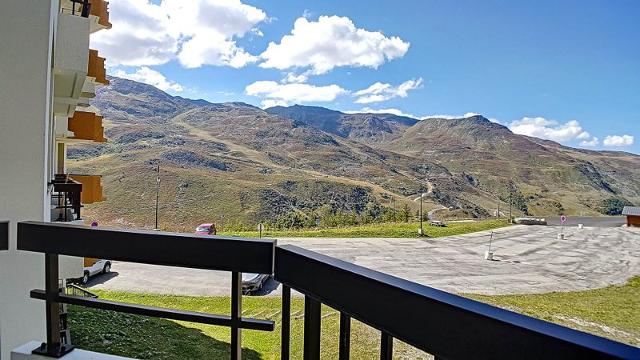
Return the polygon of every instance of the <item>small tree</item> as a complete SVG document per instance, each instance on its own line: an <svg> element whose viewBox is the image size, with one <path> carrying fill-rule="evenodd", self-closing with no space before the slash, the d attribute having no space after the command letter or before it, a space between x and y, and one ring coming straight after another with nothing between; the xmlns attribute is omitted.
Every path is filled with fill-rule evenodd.
<svg viewBox="0 0 640 360"><path fill-rule="evenodd" d="M406 204L404 204L402 211L402 217L404 221L405 222L409 222L410 213L409 206Z"/></svg>

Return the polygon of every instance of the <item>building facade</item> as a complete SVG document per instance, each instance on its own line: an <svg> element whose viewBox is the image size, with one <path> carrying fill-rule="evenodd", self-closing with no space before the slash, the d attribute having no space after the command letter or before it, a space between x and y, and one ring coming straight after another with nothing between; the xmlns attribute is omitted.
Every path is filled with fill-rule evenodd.
<svg viewBox="0 0 640 360"><path fill-rule="evenodd" d="M627 226L632 227L640 227L640 207L629 206L625 206L622 211L622 215L626 216L627 224Z"/></svg>
<svg viewBox="0 0 640 360"><path fill-rule="evenodd" d="M44 308L40 302L29 299L29 289L43 287L44 259L42 255L16 251L16 222L26 220L82 222L81 209L83 204L103 200L100 177L92 174L68 174L66 159L67 148L81 142L104 142L102 119L97 111L89 105L89 101L95 94L96 87L107 83L103 58L94 50L89 49L89 34L110 28L107 2L99 0L3 0L0 15L0 101L1 116L0 149L0 220L10 220L9 250L0 253L0 359L8 359L11 349L29 340L44 338ZM61 260L61 277L75 277L82 275L82 259L67 257Z"/></svg>

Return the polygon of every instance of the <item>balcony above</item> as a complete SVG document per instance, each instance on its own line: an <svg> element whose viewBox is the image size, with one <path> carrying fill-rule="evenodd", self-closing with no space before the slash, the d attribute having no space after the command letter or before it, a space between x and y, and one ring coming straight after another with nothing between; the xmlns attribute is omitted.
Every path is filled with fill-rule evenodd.
<svg viewBox="0 0 640 360"><path fill-rule="evenodd" d="M72 115L76 102L81 95L88 71L89 55L87 51L89 44L89 19L65 13L61 13L58 19L53 63L54 85L54 113L57 115Z"/></svg>
<svg viewBox="0 0 640 360"><path fill-rule="evenodd" d="M61 0L60 5L60 11L64 14L69 14L80 17L88 18L90 21L90 29L91 33L104 29L109 29L113 26L109 21L108 1L99 0Z"/></svg>
<svg viewBox="0 0 640 360"><path fill-rule="evenodd" d="M103 192L101 182L101 176L97 175L83 175L71 174L70 178L82 184L81 203L84 204L89 204L106 200L107 199L103 196Z"/></svg>
<svg viewBox="0 0 640 360"><path fill-rule="evenodd" d="M104 29L109 29L113 26L109 21L108 1L99 0L91 0L90 12L91 28L91 33Z"/></svg>
<svg viewBox="0 0 640 360"><path fill-rule="evenodd" d="M88 70L87 75L91 80L108 86L109 82L106 78L106 72L104 62L105 62L105 58L100 57L97 50L89 49Z"/></svg>
<svg viewBox="0 0 640 360"><path fill-rule="evenodd" d="M75 111L74 116L68 119L68 130L74 133L72 140L82 140L96 142L106 142L104 135L104 129L102 125L102 117L92 112L79 111Z"/></svg>

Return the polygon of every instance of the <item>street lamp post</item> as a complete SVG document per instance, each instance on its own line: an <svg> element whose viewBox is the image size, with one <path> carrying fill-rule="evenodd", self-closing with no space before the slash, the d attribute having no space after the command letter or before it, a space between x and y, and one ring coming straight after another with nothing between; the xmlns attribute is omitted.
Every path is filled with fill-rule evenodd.
<svg viewBox="0 0 640 360"><path fill-rule="evenodd" d="M513 223L512 222L512 190L510 190L509 199L509 224Z"/></svg>
<svg viewBox="0 0 640 360"><path fill-rule="evenodd" d="M159 199L160 179L159 165L157 165L156 172L157 172L156 185L156 192L155 213L155 230L159 230L158 223L158 217Z"/></svg>
<svg viewBox="0 0 640 360"><path fill-rule="evenodd" d="M419 210L420 224L419 235L424 235L423 224L423 198L428 194L426 193L421 193L421 195L417 198L413 200L415 201L420 200L420 212Z"/></svg>

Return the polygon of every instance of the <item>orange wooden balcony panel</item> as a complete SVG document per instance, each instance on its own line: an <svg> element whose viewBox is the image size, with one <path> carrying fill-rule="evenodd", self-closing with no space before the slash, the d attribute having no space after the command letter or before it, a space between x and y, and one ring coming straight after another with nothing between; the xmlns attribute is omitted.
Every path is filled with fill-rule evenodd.
<svg viewBox="0 0 640 360"><path fill-rule="evenodd" d="M104 201L103 192L101 182L101 176L95 175L79 175L71 174L69 177L76 181L82 183L81 203L86 204L91 204L91 203Z"/></svg>
<svg viewBox="0 0 640 360"><path fill-rule="evenodd" d="M90 112L76 111L73 117L69 118L68 125L68 130L74 132L74 139L90 140L98 142L106 142L104 135L104 129L102 125L102 117Z"/></svg>
<svg viewBox="0 0 640 360"><path fill-rule="evenodd" d="M98 23L108 29L109 29L113 26L109 21L108 1L100 0L91 0L90 14L95 16L99 18Z"/></svg>
<svg viewBox="0 0 640 360"><path fill-rule="evenodd" d="M106 78L106 72L104 64L105 58L100 57L97 50L90 49L89 52L88 73L87 75L95 78L97 82L107 85L110 83Z"/></svg>

